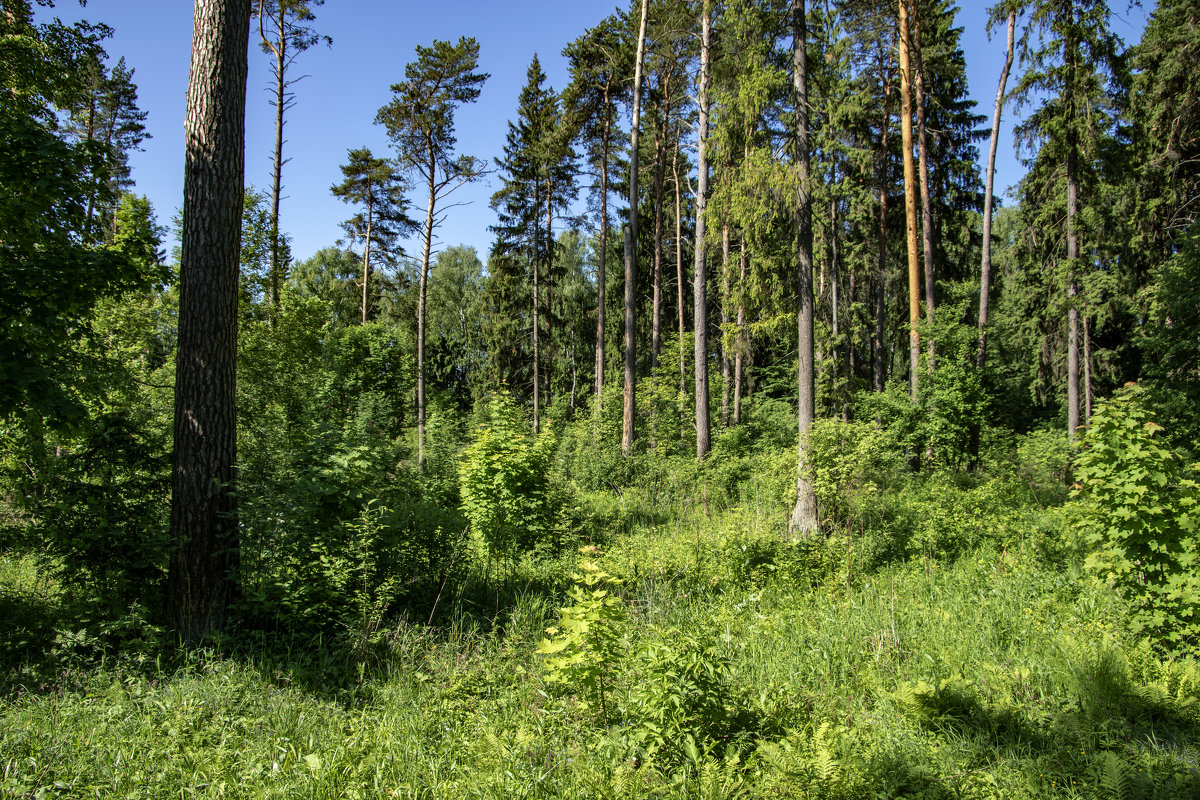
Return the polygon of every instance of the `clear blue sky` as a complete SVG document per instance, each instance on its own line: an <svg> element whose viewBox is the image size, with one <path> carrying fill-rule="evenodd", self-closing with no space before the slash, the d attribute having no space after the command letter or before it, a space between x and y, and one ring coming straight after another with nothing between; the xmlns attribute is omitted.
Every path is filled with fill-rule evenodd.
<svg viewBox="0 0 1200 800"><path fill-rule="evenodd" d="M389 85L401 79L417 45L467 35L479 40L481 68L492 75L477 102L458 113L459 151L491 160L500 154L532 54L537 53L554 89L563 89L567 79L562 47L615 9L614 0L523 0L517 4L483 0L330 0L317 10L316 28L334 39L332 49L320 45L299 56L295 73L309 75L296 86L297 104L289 111L286 138L281 228L293 237L293 254L300 260L343 236L338 223L350 215L350 208L330 194L329 187L343 178L339 169L349 148L367 145L379 156L389 152L383 130L373 124L376 110L390 99ZM149 112L148 127L153 137L131 158L136 191L148 195L162 223L168 223L181 202L183 170L183 122L191 40L192 4L183 0L91 0L84 9L69 0L60 0L52 12L39 15L108 23L116 33L105 45L113 61L122 54L135 72L140 107ZM274 124L267 57L252 46L247 96L246 181L265 191L269 188ZM986 0L964 0L959 17L969 69L969 88L980 112L990 120L1003 54L1002 30L989 42L985 28ZM444 245L469 244L486 257L495 216L487 204L497 179L461 190L454 198L471 204L453 209L438 235ZM1024 173L1013 149L1011 110L1006 109L997 168L997 195L1017 182ZM1139 40L1146 12L1117 3L1112 26L1128 44ZM986 140L980 147L981 159L986 157Z"/></svg>

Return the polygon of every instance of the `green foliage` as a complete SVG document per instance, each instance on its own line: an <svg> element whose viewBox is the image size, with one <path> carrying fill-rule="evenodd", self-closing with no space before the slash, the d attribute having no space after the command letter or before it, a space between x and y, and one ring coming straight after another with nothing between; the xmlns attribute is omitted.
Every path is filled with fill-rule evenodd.
<svg viewBox="0 0 1200 800"><path fill-rule="evenodd" d="M544 678L547 684L561 686L567 691L581 697L585 705L598 709L601 724L607 724L610 718L610 697L627 645L623 629L626 613L621 600L611 594L608 587L622 583L585 557L579 564L579 572L574 575L575 584L567 594L573 603L560 609L558 625L545 629L551 638L541 639L535 651L544 658Z"/></svg>
<svg viewBox="0 0 1200 800"><path fill-rule="evenodd" d="M1154 438L1161 429L1146 407L1144 390L1129 385L1095 411L1076 466L1076 521L1092 552L1087 565L1124 595L1133 608L1132 629L1159 637L1165 645L1193 651L1200 645L1200 619L1195 615L1200 603L1200 579L1197 575L1200 534L1197 530L1197 503L1200 498L1200 486L1180 464L1178 457Z"/></svg>
<svg viewBox="0 0 1200 800"><path fill-rule="evenodd" d="M459 471L463 512L493 555L511 559L516 555L548 540L554 529L557 511L549 482L549 466L555 438L548 432L535 437L524 432L525 425L512 400L502 395L496 395L486 402L486 419L476 432L472 443L464 452Z"/></svg>

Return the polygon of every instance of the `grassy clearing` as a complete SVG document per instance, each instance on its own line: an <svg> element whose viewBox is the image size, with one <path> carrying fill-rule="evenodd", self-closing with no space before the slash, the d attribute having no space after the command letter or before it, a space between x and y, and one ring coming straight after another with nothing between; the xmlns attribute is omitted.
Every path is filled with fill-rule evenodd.
<svg viewBox="0 0 1200 800"><path fill-rule="evenodd" d="M528 586L554 585L566 570L561 563L522 566L492 603L453 598L444 624L393 626L369 659L354 661L334 647L239 644L178 663L121 661L77 670L56 685L13 686L0 706L0 795L18 797L830 797L1022 798L1187 797L1200 793L1200 672L1194 662L1166 662L1124 634L1121 605L1073 566L1047 562L1032 546L1016 553L980 548L950 564L918 559L851 580L839 566L854 549L842 542L816 549L786 544L766 553L750 511L735 507L713 522L696 511L668 530L640 527L612 542L599 563L627 580L619 589L629 615L620 632L625 655L605 666L619 712L603 722L580 687L550 688L534 649L563 599ZM676 742L652 755L640 748L663 706L709 708L654 683L698 651L695 661L720 679L694 690L720 694L721 724L695 711L688 731L668 728ZM5 603L27 610L54 607L54 594L27 558L6 556L2 568ZM29 628L29 619L9 618L5 637Z"/></svg>

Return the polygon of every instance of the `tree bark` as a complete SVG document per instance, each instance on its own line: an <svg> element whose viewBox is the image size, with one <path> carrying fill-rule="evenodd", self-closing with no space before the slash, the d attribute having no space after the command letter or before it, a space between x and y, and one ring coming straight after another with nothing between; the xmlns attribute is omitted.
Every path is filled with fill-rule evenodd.
<svg viewBox="0 0 1200 800"><path fill-rule="evenodd" d="M1079 311L1077 305L1078 288L1075 275L1077 266L1079 240L1076 222L1078 207L1077 140L1072 122L1066 132L1067 147L1066 162L1067 192L1067 291L1068 313L1067 417L1069 439L1074 439L1080 426ZM1074 86L1076 45L1069 39L1064 45L1068 63L1068 86Z"/></svg>
<svg viewBox="0 0 1200 800"><path fill-rule="evenodd" d="M798 257L797 261L799 306L798 321L798 432L797 497L788 525L789 532L805 539L817 532L818 519L814 487L809 479L809 436L815 415L814 317L811 209L809 190L809 122L807 78L807 25L805 0L792 0L793 51L793 87L796 118L795 124L797 175L796 212Z"/></svg>
<svg viewBox="0 0 1200 800"><path fill-rule="evenodd" d="M362 291L362 323L366 324L369 317L369 284L371 271L370 264L370 253L372 237L373 215L373 197L370 179L368 176L366 186L367 220L364 253Z"/></svg>
<svg viewBox="0 0 1200 800"><path fill-rule="evenodd" d="M890 101L892 92L889 63L886 68L881 68L880 79L884 86L884 113L880 139L879 186L880 197L875 286L875 325L872 343L874 388L877 393L882 393L885 387L887 372L886 366L885 331L887 272L887 235L889 180Z"/></svg>
<svg viewBox="0 0 1200 800"><path fill-rule="evenodd" d="M282 1L277 4L279 38L271 46L276 59L275 70L276 74L275 97L275 138L273 160L273 176L272 191L269 290L269 303L272 308L278 308L282 268L280 262L280 231L279 218L280 210L284 116L286 101L286 89L285 72L286 64L285 7Z"/></svg>
<svg viewBox="0 0 1200 800"><path fill-rule="evenodd" d="M982 372L986 362L986 333L988 321L991 277L991 242L995 164L998 147L999 131L1007 81L1014 58L1016 14L1015 10L1009 13L1007 21L1007 38L1005 62L1001 72L994 109L987 167L984 201L980 296L978 322L979 335L976 362L977 368Z"/></svg>
<svg viewBox="0 0 1200 800"><path fill-rule="evenodd" d="M729 264L730 244L730 231L729 226L726 221L722 226L721 321L721 365L722 387L720 423L722 429L729 427L730 411L731 365L728 326L730 321L729 308L731 300L731 280Z"/></svg>
<svg viewBox="0 0 1200 800"><path fill-rule="evenodd" d="M428 190L428 198L424 231L422 260L419 281L417 324L417 407L418 429L418 469L423 470L425 463L425 431L426 407L425 362L427 287L431 261L432 239L435 221L437 159L432 136L427 136L426 142Z"/></svg>
<svg viewBox="0 0 1200 800"><path fill-rule="evenodd" d="M934 321L936 308L933 239L933 216L929 174L926 121L925 87L920 34L920 20L915 1L912 12L913 32L914 82L916 110L919 182L920 189L924 275L925 281L926 319L931 325ZM931 370L934 363L936 344L932 336L928 343Z"/></svg>
<svg viewBox="0 0 1200 800"><path fill-rule="evenodd" d="M712 14L710 0L703 0L701 15L702 35L700 57L700 72L697 101L699 109L697 152L698 178L696 196L696 217L694 275L693 283L694 329L695 412L697 461L704 461L710 449L710 430L708 384L708 322L706 289L707 279L706 261L707 255L705 227L708 186L707 142L709 134L709 109L708 93L710 77L710 58Z"/></svg>
<svg viewBox="0 0 1200 800"><path fill-rule="evenodd" d="M919 366L920 346L919 331L920 309L920 285L917 245L916 220L916 178L913 157L912 100L910 75L909 28L908 21L907 0L899 0L899 53L901 108L902 154L904 174L909 303L910 341L910 396L916 401L919 389Z"/></svg>
<svg viewBox="0 0 1200 800"><path fill-rule="evenodd" d="M740 244L739 277L736 319L736 340L734 354L733 393L733 425L739 425L742 420L741 408L743 396L742 392L746 350L748 345L745 327L745 312L744 295L748 265L748 256L744 237Z"/></svg>
<svg viewBox="0 0 1200 800"><path fill-rule="evenodd" d="M609 225L607 206L608 194L608 167L610 144L611 120L611 111L609 107L609 83L604 86L604 99L605 115L602 139L601 174L601 198L600 202L601 226L599 262L597 269L597 287L598 295L594 385L595 396L594 411L598 418L602 409L605 362L606 314L606 266Z"/></svg>
<svg viewBox="0 0 1200 800"><path fill-rule="evenodd" d="M622 453L626 458L630 455L634 439L635 393L636 386L635 329L638 193L638 152L640 117L640 94L649 0L643 0L636 56L631 127L631 147L629 193L629 224L626 230L625 253L625 364L623 410Z"/></svg>
<svg viewBox="0 0 1200 800"><path fill-rule="evenodd" d="M681 440L686 441L686 423L687 419L686 404L686 377L684 287L685 282L682 237L682 186L679 173L679 145L680 133L677 126L673 162L673 172L675 199L675 249L677 280L677 331L678 337L679 395L680 430Z"/></svg>
<svg viewBox="0 0 1200 800"><path fill-rule="evenodd" d="M175 398L171 528L174 545L169 564L167 617L184 643L194 644L224 626L238 587L239 551L237 512L234 488L236 455L236 372L238 292L244 169L244 125L250 0L196 0L185 126L185 169L181 243L179 328Z"/></svg>

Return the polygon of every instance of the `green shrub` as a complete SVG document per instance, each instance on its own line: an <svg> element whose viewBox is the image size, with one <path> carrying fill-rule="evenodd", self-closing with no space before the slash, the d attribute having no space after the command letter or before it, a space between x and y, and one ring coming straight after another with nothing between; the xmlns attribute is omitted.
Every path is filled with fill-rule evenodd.
<svg viewBox="0 0 1200 800"><path fill-rule="evenodd" d="M1095 411L1076 465L1075 522L1093 552L1086 561L1089 568L1115 586L1133 607L1132 625L1135 632L1152 634L1171 647L1194 651L1200 643L1200 576L1197 572L1200 537L1197 531L1197 502L1200 498L1200 487L1185 471L1176 455L1154 439L1160 429L1145 406L1143 389L1129 384Z"/></svg>
<svg viewBox="0 0 1200 800"><path fill-rule="evenodd" d="M487 421L476 433L473 443L465 450L459 472L463 512L493 554L509 559L546 541L553 531L557 515L550 488L549 474L550 458L554 448L554 436L548 432L535 437L527 433L525 425L513 403L506 397L497 395L487 402Z"/></svg>

